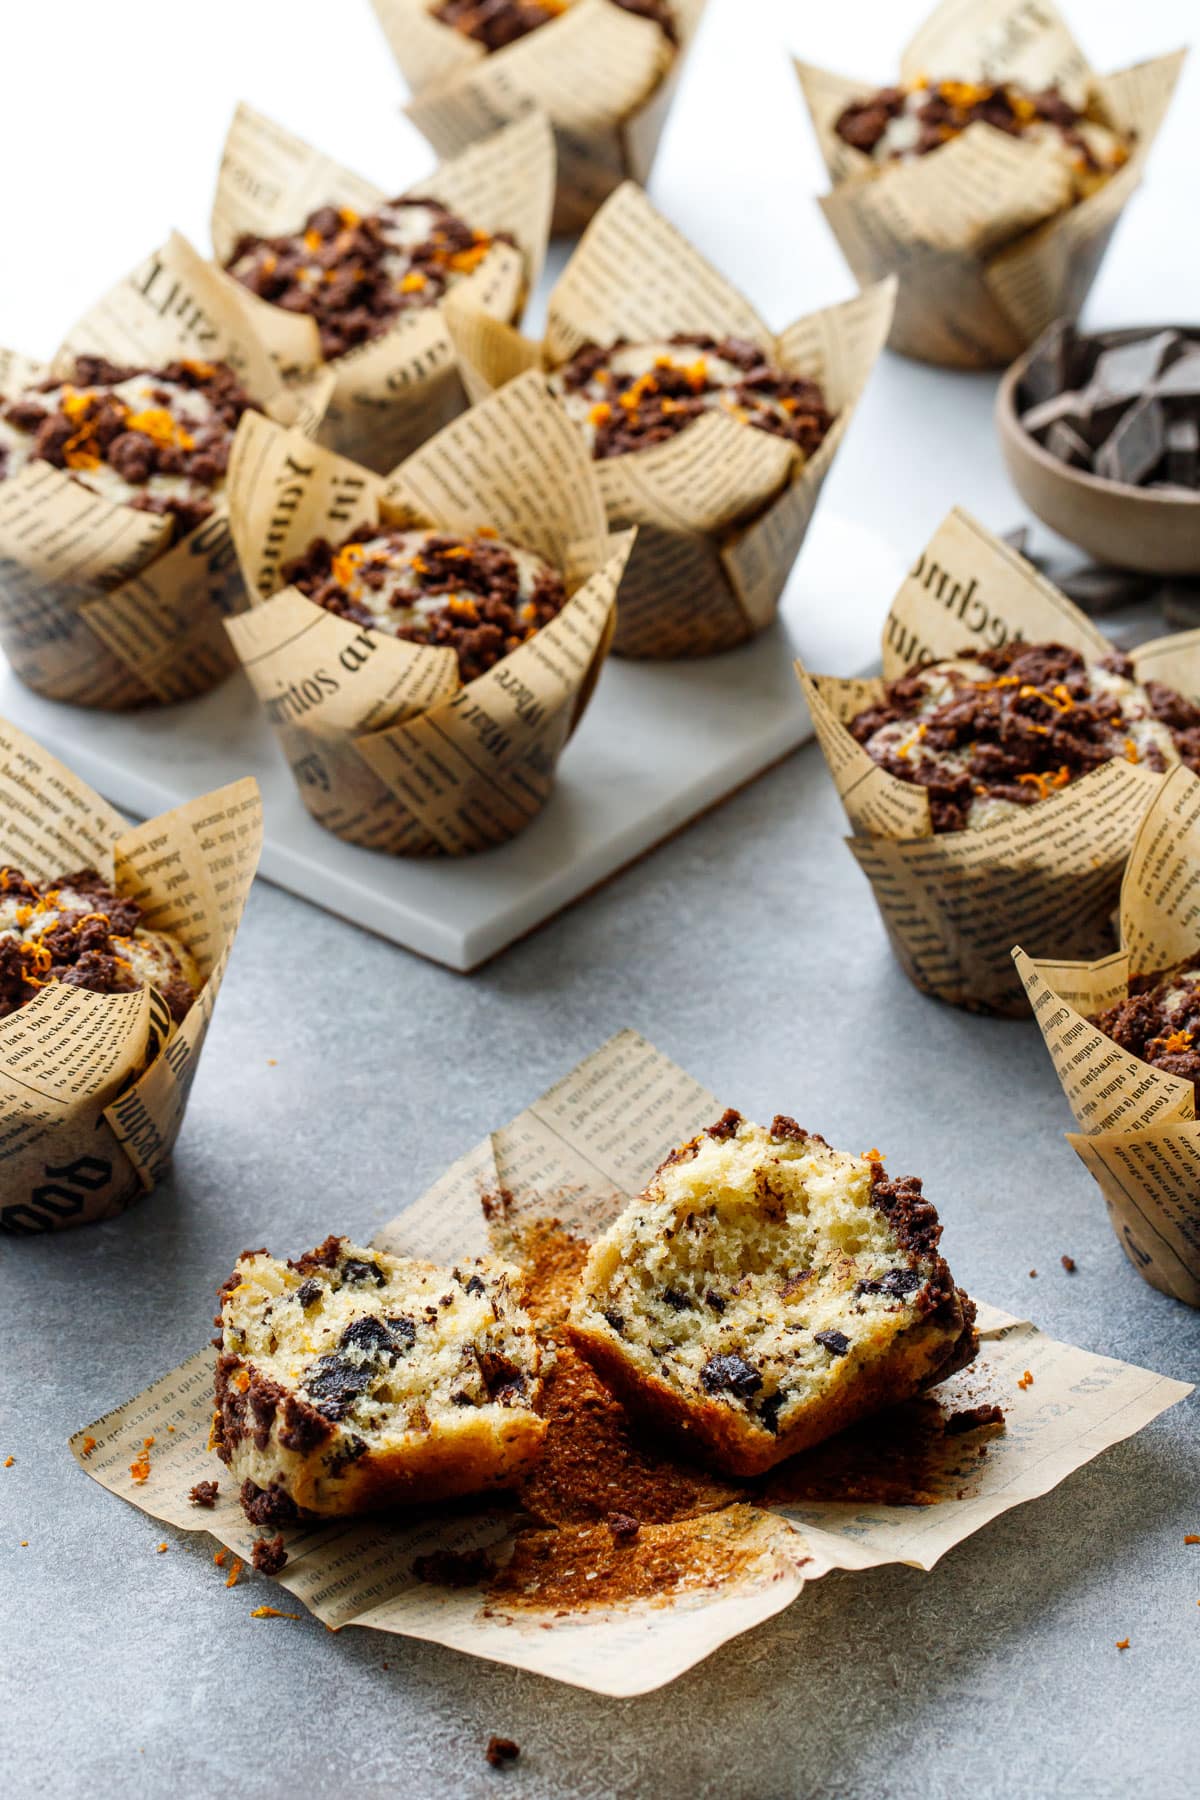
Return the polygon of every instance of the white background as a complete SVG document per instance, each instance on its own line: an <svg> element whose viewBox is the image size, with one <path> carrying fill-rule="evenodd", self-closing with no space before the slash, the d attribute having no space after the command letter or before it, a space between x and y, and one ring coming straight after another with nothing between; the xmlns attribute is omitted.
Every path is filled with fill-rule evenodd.
<svg viewBox="0 0 1200 1800"><path fill-rule="evenodd" d="M4 169L4 248L0 262L0 344L47 356L75 316L175 226L206 250L208 210L221 143L233 104L240 96L391 191L402 191L434 165L428 146L399 110L405 90L367 0L209 0L197 8L172 0L9 0L4 12L5 81L0 117L0 169ZM774 327L853 291L853 282L812 198L827 186L787 52L874 83L893 78L899 47L929 9L924 0L713 0L678 96L650 189L658 205L743 288ZM918 549L953 502L963 503L997 530L1017 522L1023 512L1004 475L989 419L994 378L934 371L889 355L878 369L828 485L824 504L873 526L907 556ZM1192 58L1152 156L1147 179L1121 223L1086 311L1091 324L1200 320L1200 59ZM1063 0L1092 66L1104 71L1175 48L1194 32L1200 12L1193 0Z"/></svg>

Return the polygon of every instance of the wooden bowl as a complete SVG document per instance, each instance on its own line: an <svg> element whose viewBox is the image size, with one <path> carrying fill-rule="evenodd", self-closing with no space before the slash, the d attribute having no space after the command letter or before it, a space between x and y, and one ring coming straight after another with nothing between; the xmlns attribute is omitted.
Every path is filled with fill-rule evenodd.
<svg viewBox="0 0 1200 1800"><path fill-rule="evenodd" d="M1019 423L1015 396L1029 359L1028 352L1010 366L1001 381L996 397L995 418L1002 452L1010 478L1024 502L1041 521L1102 564L1157 574L1192 576L1200 574L1200 492L1174 494L1122 484L1067 465L1050 455ZM1195 338L1196 327L1139 328L1105 335L1108 344L1146 335L1150 329L1178 329Z"/></svg>

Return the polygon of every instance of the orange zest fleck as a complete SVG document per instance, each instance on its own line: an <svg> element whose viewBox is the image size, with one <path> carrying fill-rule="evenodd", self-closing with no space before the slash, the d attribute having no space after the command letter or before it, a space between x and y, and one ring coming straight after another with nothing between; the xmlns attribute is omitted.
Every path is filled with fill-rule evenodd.
<svg viewBox="0 0 1200 1800"><path fill-rule="evenodd" d="M4 1467L10 1467L14 1465L15 1459L11 1454L4 1459Z"/></svg>
<svg viewBox="0 0 1200 1800"><path fill-rule="evenodd" d="M331 571L334 578L341 586L349 588L353 582L356 571L366 556L365 547L360 543L351 543L342 547L333 557Z"/></svg>
<svg viewBox="0 0 1200 1800"><path fill-rule="evenodd" d="M588 422L594 426L600 426L607 422L612 416L612 407L610 402L603 401L595 403L588 411Z"/></svg>
<svg viewBox="0 0 1200 1800"><path fill-rule="evenodd" d="M294 1613L282 1611L270 1606L264 1605L252 1610L251 1618L281 1618L295 1620L299 1620L301 1615Z"/></svg>
<svg viewBox="0 0 1200 1800"><path fill-rule="evenodd" d="M343 226L351 230L359 224L361 215L353 208L349 206L342 206L339 210L339 217Z"/></svg>
<svg viewBox="0 0 1200 1800"><path fill-rule="evenodd" d="M1127 1650L1130 1646L1130 1639L1127 1637L1123 1639L1116 1641L1116 1648L1120 1651Z"/></svg>
<svg viewBox="0 0 1200 1800"><path fill-rule="evenodd" d="M168 1424L166 1427L167 1432L172 1434L176 1432L176 1427L172 1424Z"/></svg>
<svg viewBox="0 0 1200 1800"><path fill-rule="evenodd" d="M1034 1377L1030 1371L1026 1370L1018 1380L1017 1384L1020 1389L1025 1390L1034 1384Z"/></svg>
<svg viewBox="0 0 1200 1800"><path fill-rule="evenodd" d="M250 1375L248 1370L243 1368L234 1372L231 1378L231 1383L240 1393L245 1393L250 1385Z"/></svg>
<svg viewBox="0 0 1200 1800"><path fill-rule="evenodd" d="M150 1459L148 1453L144 1452L131 1463L129 1472L132 1480L136 1485L144 1485L150 1474Z"/></svg>
<svg viewBox="0 0 1200 1800"><path fill-rule="evenodd" d="M160 1543L155 1547L158 1554L166 1553L168 1549L168 1545L165 1541Z"/></svg>
<svg viewBox="0 0 1200 1800"><path fill-rule="evenodd" d="M1200 1534L1185 1534L1184 1541L1185 1545L1200 1545Z"/></svg>
<svg viewBox="0 0 1200 1800"><path fill-rule="evenodd" d="M310 228L304 232L303 237L304 246L310 253L314 253L320 249L323 241L321 235L317 230Z"/></svg>
<svg viewBox="0 0 1200 1800"><path fill-rule="evenodd" d="M244 1566L243 1560L235 1556L225 1583L227 1589L235 1586Z"/></svg>
<svg viewBox="0 0 1200 1800"><path fill-rule="evenodd" d="M227 1559L228 1552L224 1547L215 1552L213 1558L214 1564L218 1567L223 1567Z"/></svg>
<svg viewBox="0 0 1200 1800"><path fill-rule="evenodd" d="M1136 745L1132 739L1127 737L1124 741L1124 753L1126 760L1133 764L1138 764L1141 760L1139 752Z"/></svg>
<svg viewBox="0 0 1200 1800"><path fill-rule="evenodd" d="M880 1164L885 1160L882 1152L877 1148L871 1148L863 1153L864 1160L874 1164Z"/></svg>
<svg viewBox="0 0 1200 1800"><path fill-rule="evenodd" d="M1193 1047L1193 1034L1185 1030L1177 1030L1159 1041L1162 1052L1170 1054L1182 1054Z"/></svg>
<svg viewBox="0 0 1200 1800"><path fill-rule="evenodd" d="M168 409L161 407L151 407L135 413L129 413L124 421L126 429L135 431L150 438L156 444L166 446L175 445L186 451L194 447L194 440L176 420Z"/></svg>
<svg viewBox="0 0 1200 1800"><path fill-rule="evenodd" d="M89 1457L97 1444L97 1440L93 1437L89 1435L85 1435L81 1447L80 1453L85 1458Z"/></svg>
<svg viewBox="0 0 1200 1800"><path fill-rule="evenodd" d="M417 292L425 288L427 284L427 278L421 271L413 270L406 273L397 284L400 292Z"/></svg>
<svg viewBox="0 0 1200 1800"><path fill-rule="evenodd" d="M219 1440L221 1425L221 1413L214 1408L210 1424L210 1429L206 1447L210 1452L215 1449Z"/></svg>

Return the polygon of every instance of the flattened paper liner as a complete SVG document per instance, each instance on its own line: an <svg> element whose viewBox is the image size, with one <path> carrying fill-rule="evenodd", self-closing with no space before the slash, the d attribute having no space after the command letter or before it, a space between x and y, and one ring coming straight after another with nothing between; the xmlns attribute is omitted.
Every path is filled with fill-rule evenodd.
<svg viewBox="0 0 1200 1800"><path fill-rule="evenodd" d="M1130 853L1120 895L1121 949L1097 963L1057 963L1032 959L1018 948L1012 954L1079 1130L1067 1138L1102 1190L1115 1232L1130 1261L1151 1286L1200 1308L1200 1124L1195 1119L1193 1084L1149 1065L1101 1032L1089 1019L1126 997L1129 977L1159 972L1200 957L1200 780L1181 767L1168 774L1145 814Z"/></svg>
<svg viewBox="0 0 1200 1800"><path fill-rule="evenodd" d="M103 996L55 982L0 1023L0 1233L21 1234L56 1230L114 1216L155 1185L167 1168L261 846L261 807L257 783L246 778L133 827L93 791L17 728L0 719L0 861L42 881L88 865L141 906L146 926L176 934L196 958L205 985L181 1025L172 1033L169 1011L157 991Z"/></svg>
<svg viewBox="0 0 1200 1800"><path fill-rule="evenodd" d="M851 849L870 883L893 948L907 975L922 991L954 1004L1017 1017L1025 1011L1024 991L1011 965L1011 946L1023 942L1041 957L1072 961L1104 954L1111 944L1110 924L1126 859L1145 811L1163 780L1143 765L1111 761L1015 817L1000 819L979 830L932 834L927 792L882 770L850 735L846 722L882 696L883 686L912 666L977 648L997 648L1015 638L1062 643L1094 659L1114 650L1093 623L1018 554L957 508L947 517L898 592L884 625L882 681L812 676L796 662L815 732L852 826ZM1157 679L1200 699L1200 632L1156 640L1130 653L1137 677Z"/></svg>
<svg viewBox="0 0 1200 1800"><path fill-rule="evenodd" d="M441 157L450 156L533 107L545 112L554 127L558 171L552 230L557 234L576 235L624 179L646 184L687 53L702 18L706 0L671 0L680 42L675 49L655 23L601 0L579 0L564 14L497 53L487 54L480 44L431 17L431 0L373 0L373 6L414 97L405 110Z"/></svg>
<svg viewBox="0 0 1200 1800"><path fill-rule="evenodd" d="M622 589L613 649L620 655L665 658L705 655L735 647L766 627L773 617L828 472L886 336L895 288L890 282L800 320L775 337L747 301L654 208L640 189L626 183L598 211L550 297L545 342L535 345L456 299L446 310L467 385L476 397L495 390L523 370L558 367L584 342L652 341L684 332L751 339L776 363L820 382L835 421L817 452L804 463L786 440L710 411L662 445L593 463L612 529L637 525L638 539Z"/></svg>
<svg viewBox="0 0 1200 1800"><path fill-rule="evenodd" d="M1182 67L1182 51L1103 77L1094 72L1050 0L944 0L915 35L901 58L901 78L1012 80L1035 91L1053 85L1135 138L1129 160L1091 195L1072 206L1070 177L1054 147L1011 137L985 124L976 124L932 155L883 168L836 136L836 119L849 100L865 97L877 83L846 78L798 61L795 66L834 189L819 201L860 285L895 272L901 279L889 345L905 354L946 366L985 368L1008 364L1034 341L1053 318L1080 311L1118 218L1138 184Z"/></svg>
<svg viewBox="0 0 1200 1800"><path fill-rule="evenodd" d="M411 1570L418 1555L484 1546L502 1561L512 1532L512 1517L485 1506L445 1518L401 1514L285 1533L289 1560L279 1580L288 1592L334 1629L350 1623L445 1645L611 1696L651 1692L790 1603L806 1584L833 1568L862 1569L897 1561L928 1571L950 1548L1014 1505L1039 1497L1108 1447L1136 1432L1190 1391L1187 1385L1050 1340L1033 1326L986 1307L981 1309L983 1377L1007 1414L1007 1431L989 1438L987 1459L970 1450L931 1479L938 1503L924 1506L781 1498L766 1506L761 1488L738 1511L756 1556L746 1574L722 1588L558 1616L523 1608L510 1613L475 1590L453 1590L415 1581ZM393 1253L453 1260L488 1248L480 1196L505 1187L519 1217L545 1216L550 1194L554 1211L572 1231L593 1237L641 1187L668 1150L720 1115L722 1104L635 1033L625 1030L589 1057L516 1119L472 1150L375 1240ZM245 1559L257 1534L241 1514L227 1474L206 1447L212 1411L213 1352L207 1349L71 1439L71 1449L88 1475L141 1510L184 1530L206 1529ZM191 1485L206 1478L220 1481L217 1509L199 1514L186 1500ZM952 1410L977 1374L943 1384L944 1408ZM149 1479L135 1485L129 1470L152 1435ZM793 1462L770 1478L779 1494ZM197 1295L197 1315L208 1313L206 1296Z"/></svg>
<svg viewBox="0 0 1200 1800"><path fill-rule="evenodd" d="M344 839L392 854L465 853L504 842L538 813L552 788L557 761L589 700L611 637L616 594L632 537L609 537L587 450L535 374L457 419L385 481L254 416L242 421L228 476L233 530L255 605L227 626L235 649L276 730L306 806L318 822ZM328 613L293 587L280 589L280 567L320 535L339 542L367 520L469 532L485 524L564 571L570 598L558 616L493 668L463 687L453 650L405 643Z"/></svg>
<svg viewBox="0 0 1200 1800"><path fill-rule="evenodd" d="M327 363L322 361L316 320L269 304L223 273L220 278L290 377L322 371L333 386L318 438L324 445L383 474L465 409L467 402L440 305L402 315L385 334ZM406 191L440 201L477 229L511 234L516 244L493 244L477 269L454 284L456 292L485 315L506 322L516 320L541 271L549 233L555 174L553 136L544 115L530 112L465 149ZM369 213L390 196L243 103L237 108L225 143L212 214L212 235L216 257L224 264L244 232L268 237L296 230L315 207L329 203Z"/></svg>
<svg viewBox="0 0 1200 1800"><path fill-rule="evenodd" d="M23 682L48 698L110 710L191 699L218 685L236 666L222 622L246 604L228 528L224 493L215 494L213 514L169 548L171 520L107 500L49 464L33 461L0 485L0 644ZM316 429L328 398L328 382L313 379L287 392L271 359L223 281L177 233L84 315L47 369L8 354L0 355L0 387L9 392L41 376L70 374L76 354L92 351L124 364L158 366L178 357L227 361L262 410L311 434Z"/></svg>

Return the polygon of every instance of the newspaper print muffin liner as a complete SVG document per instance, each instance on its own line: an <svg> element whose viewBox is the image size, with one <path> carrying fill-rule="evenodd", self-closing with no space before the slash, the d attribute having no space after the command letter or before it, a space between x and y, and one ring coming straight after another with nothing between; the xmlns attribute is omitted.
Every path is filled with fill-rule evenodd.
<svg viewBox="0 0 1200 1800"><path fill-rule="evenodd" d="M904 354L943 366L977 369L1006 365L1028 347L1054 318L1081 310L1117 222L1138 184L1182 67L1184 50L1103 77L1094 72L1050 0L942 0L900 57L900 78L906 82L920 77L1014 81L1033 91L1057 85L1076 106L1091 103L1111 127L1134 137L1129 160L1087 198L1070 205L1070 175L1054 145L1021 140L978 122L931 155L883 168L838 137L834 127L843 107L879 85L796 62L797 72L833 187L819 204L860 285L896 272L899 288L889 345Z"/></svg>
<svg viewBox="0 0 1200 1800"><path fill-rule="evenodd" d="M557 235L578 235L607 196L627 178L646 184L688 51L702 18L707 0L671 0L680 45L672 46L656 23L601 0L577 0L565 13L496 53L431 16L432 0L373 0L374 8L413 97L404 110L441 157L449 157L533 107L545 113L553 126L557 157L557 179L552 230Z"/></svg>
<svg viewBox="0 0 1200 1800"><path fill-rule="evenodd" d="M1067 1139L1101 1188L1115 1233L1130 1262L1151 1286L1194 1307L1200 1307L1200 1122L1196 1121L1193 1084L1146 1063L1099 1030L1090 1019L1126 997L1130 976L1160 971L1196 957L1200 936L1200 911L1194 890L1200 856L1200 781L1185 768L1176 768L1163 781L1136 834L1120 891L1120 950L1097 962L1049 962L1014 949L1014 960L1079 1130Z"/></svg>
<svg viewBox="0 0 1200 1800"><path fill-rule="evenodd" d="M171 544L172 519L108 500L48 463L33 461L0 484L0 645L22 681L46 698L111 711L193 699L217 686L236 666L224 630L224 619L247 604L228 528L225 491L215 491L212 515ZM103 297L73 328L49 366L0 350L0 394L52 375L70 376L77 354L96 353L118 363L154 368L180 357L229 363L261 411L312 435L329 398L329 382L315 378L288 390L243 309L233 303L223 281L185 239L176 234Z"/></svg>
<svg viewBox="0 0 1200 1800"><path fill-rule="evenodd" d="M231 526L253 605L227 625L235 650L269 716L308 810L321 825L350 842L397 855L462 854L504 842L524 828L546 802L560 755L588 703L611 640L617 591L634 535L609 536L590 460L577 432L548 395L540 376L530 375L451 423L387 479L373 474L253 414L241 421L229 475ZM319 536L340 542L364 520L466 533L487 525L563 572L569 598L558 616L483 674L463 686L454 649L405 642L332 614L293 587L281 587L280 568Z"/></svg>
<svg viewBox="0 0 1200 1800"><path fill-rule="evenodd" d="M637 186L625 184L603 205L571 257L549 300L545 341L537 344L452 298L446 310L466 383L475 398L494 390L523 370L557 368L585 342L654 341L682 332L749 339L785 368L820 382L834 422L816 452L804 463L788 441L713 410L661 445L593 462L611 528L638 526L638 540L622 590L613 652L633 657L671 659L727 651L771 624L825 479L884 341L891 316L895 283L887 281L847 302L821 310L773 335L750 305L653 206Z"/></svg>
<svg viewBox="0 0 1200 1800"><path fill-rule="evenodd" d="M913 664L953 656L973 645L994 649L1013 639L1062 643L1094 659L1115 650L1090 620L1022 558L958 508L946 518L895 597L882 632L883 679L845 680L797 669L817 737L853 829L848 844L869 882L897 959L913 984L928 995L974 1010L1022 1017L1025 992L1011 964L1012 945L1020 943L1039 957L1080 960L1104 954L1112 945L1111 921L1127 856L1145 812L1164 780L1143 765L1111 761L1015 816L976 829L933 834L926 790L887 773L851 735L846 724ZM1194 700L1200 700L1200 635L1199 631L1156 639L1129 652L1137 680L1158 679Z"/></svg>
<svg viewBox="0 0 1200 1800"><path fill-rule="evenodd" d="M222 270L219 278L236 298L289 381L321 374L332 380L332 393L318 434L321 444L385 474L467 407L441 303L402 314L385 333L328 362L322 360L316 321L263 300ZM541 114L529 114L463 151L408 187L413 194L437 200L478 230L509 233L516 243L493 243L478 267L455 283L455 289L489 316L515 322L541 271L547 245L554 186L554 145L549 125ZM224 265L243 232L268 237L299 230L310 211L327 203L370 213L392 195L341 166L243 103L237 108L225 143L211 219L211 233L217 261Z"/></svg>
<svg viewBox="0 0 1200 1800"><path fill-rule="evenodd" d="M414 1561L439 1553L486 1550L502 1564L514 1539L513 1510L437 1508L284 1530L288 1559L278 1579L290 1598L271 1594L284 1609L298 1600L334 1631L351 1624L439 1644L607 1695L630 1696L657 1689L795 1600L805 1585L836 1568L853 1572L896 1562L929 1571L951 1548L1015 1505L1043 1496L1105 1449L1137 1432L1191 1391L1186 1384L1054 1341L1029 1323L980 1305L981 1353L976 1366L935 1390L940 1453L920 1502L867 1499L860 1485L839 1493L836 1472L818 1497L790 1498L780 1470L745 1503L709 1515L740 1533L740 1572L722 1583L561 1613L416 1578ZM721 1115L724 1104L628 1029L593 1053L507 1126L493 1132L377 1236L378 1249L450 1263L490 1248L480 1197L506 1192L509 1220L533 1222L551 1213L578 1237L594 1238L637 1192L667 1152ZM205 1528L247 1564L259 1529L248 1525L226 1473L207 1449L212 1414L213 1350L207 1348L70 1439L80 1469L138 1509L187 1532ZM988 1438L988 1457L955 1455L940 1418L982 1387L1007 1413L1008 1430ZM215 1509L198 1514L187 1495L201 1479L219 1481ZM867 1479L890 1472L887 1447L868 1453ZM196 1295L197 1337L210 1307ZM224 1276L241 1241L213 1274L213 1287ZM642 1535L653 1545L656 1526L643 1522Z"/></svg>
<svg viewBox="0 0 1200 1800"><path fill-rule="evenodd" d="M139 902L146 925L177 935L198 962L204 984L181 1024L174 1029L165 1001L155 990L103 995L55 982L0 1022L0 1233L18 1235L55 1231L118 1215L165 1174L258 858L262 831L259 789L253 779L243 779L134 827L30 737L0 719L0 860L44 881L83 865L95 867L114 888Z"/></svg>

